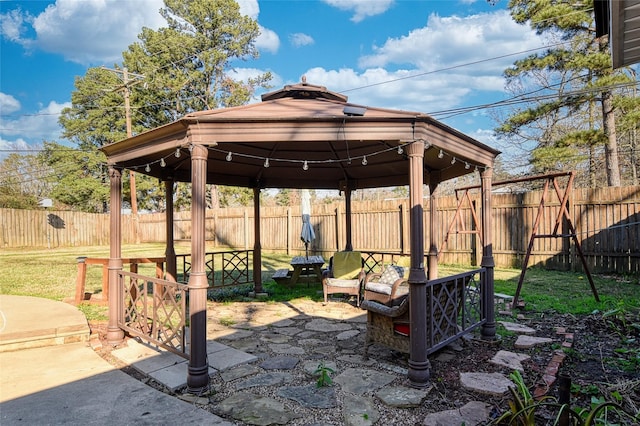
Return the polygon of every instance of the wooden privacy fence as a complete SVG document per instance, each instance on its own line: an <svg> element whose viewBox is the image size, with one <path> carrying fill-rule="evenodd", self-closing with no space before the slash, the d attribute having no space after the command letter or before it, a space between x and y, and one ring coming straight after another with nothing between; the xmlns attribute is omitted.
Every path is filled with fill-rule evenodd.
<svg viewBox="0 0 640 426"><path fill-rule="evenodd" d="M640 186L572 190L569 202L569 212L591 272L640 273ZM59 211L37 211L0 209L0 247L51 247L109 245L109 215ZM493 193L493 251L497 267L519 267L525 255L542 195L539 190L523 193ZM362 251L409 252L409 208L407 200L352 202L352 239L354 248ZM300 238L302 223L300 206L288 207L265 207L261 209L261 243L264 250L285 252L292 256L304 252L304 245ZM207 212L206 237L210 246L223 248L252 249L254 240L253 207L221 209ZM311 221L316 235L309 252L329 258L334 251L345 249L345 213L343 204L316 204L312 206ZM529 265L541 264L560 269L581 270L570 238L536 240L531 255ZM458 233L462 225L457 222L439 259L442 263L480 264L481 244L475 233ZM165 238L165 214L139 214L137 233L140 242L163 242ZM458 207L455 195L438 198L439 234L436 239L441 243ZM174 235L176 240L189 240L191 233L190 212L176 212L174 216ZM548 232L554 225L560 206L558 201L545 203L540 232ZM124 243L135 243L134 222L130 215L124 215L122 222ZM475 227L470 208L461 207L460 218L467 232ZM429 243L428 208L429 202L425 202L425 250ZM479 195L472 193L470 199L479 215L481 207Z"/></svg>

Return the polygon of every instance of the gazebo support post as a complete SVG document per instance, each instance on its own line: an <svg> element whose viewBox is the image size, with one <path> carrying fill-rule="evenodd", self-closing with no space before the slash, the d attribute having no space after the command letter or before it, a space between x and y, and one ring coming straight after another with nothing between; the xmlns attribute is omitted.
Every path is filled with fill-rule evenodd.
<svg viewBox="0 0 640 426"><path fill-rule="evenodd" d="M254 291L256 295L263 292L262 285L261 262L261 236L260 217L261 219L260 210L260 188L254 186L253 190L254 202L254 241L253 264L253 271Z"/></svg>
<svg viewBox="0 0 640 426"><path fill-rule="evenodd" d="M206 350L206 319L208 282L205 267L205 242L206 184L208 151L206 146L197 144L191 146L191 176L192 190L191 225L192 229L191 242L191 270L188 283L190 324L190 340L191 344L187 378L188 391L197 394L208 390L209 386L208 366Z"/></svg>
<svg viewBox="0 0 640 426"><path fill-rule="evenodd" d="M122 301L122 293L119 279L118 272L122 270L123 264L121 253L121 209L122 201L121 197L122 193L121 184L121 171L111 166L109 167L110 189L110 255L108 265L108 275L109 297L108 301L109 311L109 316L107 332L107 341L114 346L122 342L124 335L123 331L118 324Z"/></svg>
<svg viewBox="0 0 640 426"><path fill-rule="evenodd" d="M429 188L430 192L429 197L429 242L428 265L428 280L438 279L438 233L439 227L437 211L438 192L437 188L441 180L440 172L432 172L429 177Z"/></svg>
<svg viewBox="0 0 640 426"><path fill-rule="evenodd" d="M482 211L482 219L483 245L481 266L486 270L484 277L482 296L482 305L483 315L486 320L481 329L481 339L492 341L496 339L496 330L494 298L494 270L495 264L493 256L492 239L492 197L491 193L492 183L492 168L485 168L481 175Z"/></svg>
<svg viewBox="0 0 640 426"><path fill-rule="evenodd" d="M166 279L169 281L177 281L177 269L174 236L173 221L174 223L173 187L174 183L173 180L167 180L163 182L165 186L166 210L165 218L166 224L166 246L165 251L166 273Z"/></svg>
<svg viewBox="0 0 640 426"><path fill-rule="evenodd" d="M410 354L408 375L410 386L418 388L423 388L427 386L430 378L430 363L427 357L427 320L426 285L427 279L424 266L424 247L423 206L424 156L425 144L421 140L407 145L407 152L409 157L410 207L410 252L411 266L408 281L410 285L409 296L410 303L409 312L411 320L410 339Z"/></svg>
<svg viewBox="0 0 640 426"><path fill-rule="evenodd" d="M344 192L345 192L345 226L346 240L345 251L353 251L352 238L352 231L351 202L351 198L352 192L347 182Z"/></svg>

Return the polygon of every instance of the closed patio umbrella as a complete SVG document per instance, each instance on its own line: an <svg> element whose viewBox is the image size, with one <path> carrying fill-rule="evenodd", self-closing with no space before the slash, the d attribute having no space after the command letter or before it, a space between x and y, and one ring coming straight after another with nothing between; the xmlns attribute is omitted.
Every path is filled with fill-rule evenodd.
<svg viewBox="0 0 640 426"><path fill-rule="evenodd" d="M301 199L302 219L301 239L305 245L305 251L307 259L308 257L308 246L315 238L315 233L313 228L310 222L311 208L310 193L308 189L302 189Z"/></svg>

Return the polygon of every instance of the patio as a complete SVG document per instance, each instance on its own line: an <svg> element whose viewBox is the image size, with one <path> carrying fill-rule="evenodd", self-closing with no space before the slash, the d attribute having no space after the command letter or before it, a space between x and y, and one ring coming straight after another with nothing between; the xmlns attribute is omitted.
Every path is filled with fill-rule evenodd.
<svg viewBox="0 0 640 426"><path fill-rule="evenodd" d="M152 386L175 395L224 418L251 424L375 424L477 424L489 420L503 404L506 387L513 384L507 379L513 365L495 364L498 353L503 360L506 346L488 345L478 340L479 334L472 335L429 356L435 379L426 389L413 389L407 379L409 357L379 345L372 345L368 361L362 358L366 332L366 313L340 298L325 306L321 303L302 299L273 303L255 302L209 303L207 343L210 356L225 350L225 356L212 361L212 393L197 397L188 395L185 382L186 362L161 351L154 350L129 338L125 345L109 352L111 356L132 367ZM549 353L552 342L544 340L534 349L522 349L510 352L513 359L524 359L537 352ZM322 363L333 370L330 374L332 386L316 387L318 365ZM563 336L558 334L554 341L561 344ZM167 364L176 371L169 375Z"/></svg>

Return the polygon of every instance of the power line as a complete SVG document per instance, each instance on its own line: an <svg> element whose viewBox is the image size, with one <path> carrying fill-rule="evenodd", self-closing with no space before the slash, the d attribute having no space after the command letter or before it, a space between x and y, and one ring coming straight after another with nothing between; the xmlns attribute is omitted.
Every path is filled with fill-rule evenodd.
<svg viewBox="0 0 640 426"><path fill-rule="evenodd" d="M380 82L345 90L339 93L345 93L391 83L399 81L406 80L451 70L489 62L496 60L531 52L559 46L567 43L565 41L551 45L538 47L518 52L501 55L494 57L456 65L439 69L411 75L394 79L387 80Z"/></svg>

